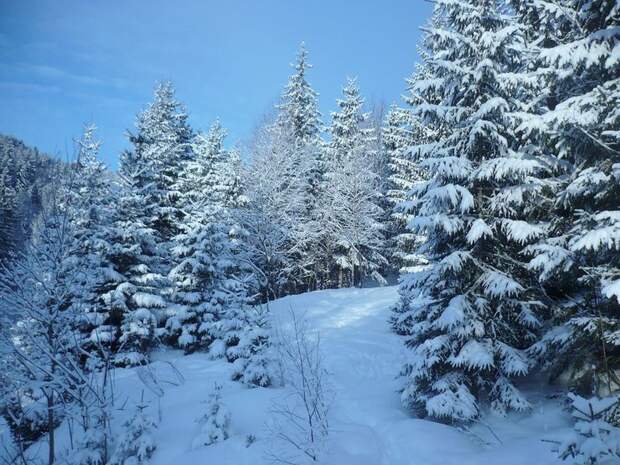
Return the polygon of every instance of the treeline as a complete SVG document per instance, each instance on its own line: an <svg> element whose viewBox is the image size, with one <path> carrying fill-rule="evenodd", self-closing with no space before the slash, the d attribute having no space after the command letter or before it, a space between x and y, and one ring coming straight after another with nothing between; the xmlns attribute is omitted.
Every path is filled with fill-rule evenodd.
<svg viewBox="0 0 620 465"><path fill-rule="evenodd" d="M234 363L233 378L252 386L272 384L273 370L269 348L269 319L260 303L287 294L327 288L383 283L416 255L395 255L391 244L399 240L408 251L403 214L392 216L392 203L403 197L411 182L393 158L401 129L391 113L385 127L366 111L355 79L346 81L329 127L323 126L316 95L307 79L307 52L302 46L273 118L260 127L247 150L251 163L243 165L239 148L225 148L226 131L217 120L205 133L191 128L185 108L176 98L172 83L157 85L152 102L137 115L135 129L128 133L130 148L121 154L118 172L113 177L99 159L101 145L91 124L76 143L76 158L59 171L47 170L45 200L34 216L32 237L23 251L8 245L15 253L4 262L0 279L0 302L4 319L2 330L2 410L21 452L44 432L50 435L50 454L54 455L53 428L72 415L72 409L85 409L80 416L96 418L83 424L84 435L97 433L98 440L82 446L107 454L107 436L101 432L110 424L110 385L93 383L92 372L109 373L116 367L148 364L151 351L158 346L178 348L188 353L200 350ZM4 200L15 197L19 189L14 182L6 182ZM14 170L28 158L5 158L2 165ZM33 191L38 184L24 177L26 185ZM8 224L8 213L3 213L3 223Z"/></svg>
<svg viewBox="0 0 620 465"><path fill-rule="evenodd" d="M406 160L423 172L424 180L410 189L402 206L409 219L410 233L425 237L420 251L430 262L422 272L404 275L400 289L401 299L391 323L412 351L404 371L403 402L420 415L451 422L466 422L478 419L486 404L499 413L527 410L531 406L518 384L525 375L541 371L552 380L559 380L582 395L612 396L620 387L620 175L620 7L615 0L500 1L437 0L422 41L423 60L409 82L407 118L412 129L401 145ZM607 443L588 451L579 449L586 437L611 438L609 424L584 432L583 425L578 441L564 446L564 455L579 457L580 463L597 463L601 457L619 452ZM618 403L610 402L600 411L594 410L576 416L585 421L612 420ZM576 409L589 405L585 402L573 404Z"/></svg>
<svg viewBox="0 0 620 465"><path fill-rule="evenodd" d="M38 215L46 201L48 187L53 179L62 172L62 164L53 158L38 152L38 150L27 147L23 142L13 137L0 135L0 262L22 250L29 240L33 221Z"/></svg>

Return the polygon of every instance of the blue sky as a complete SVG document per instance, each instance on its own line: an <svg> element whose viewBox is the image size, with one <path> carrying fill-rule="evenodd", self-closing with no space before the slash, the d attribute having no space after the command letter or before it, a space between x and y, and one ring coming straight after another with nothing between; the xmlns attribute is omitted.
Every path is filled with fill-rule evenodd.
<svg viewBox="0 0 620 465"><path fill-rule="evenodd" d="M136 113L149 101L155 81L169 79L175 83L178 97L187 105L192 126L205 130L217 116L229 131L229 143L247 140L261 117L274 105L287 79L300 42L305 41L313 67L308 78L320 95L320 106L326 122L347 76L356 76L367 101L391 103L399 100L405 89L404 79L410 75L418 58L416 48L421 26L431 14L431 3L421 0L318 0L310 1L282 0L174 1L152 0L0 0L0 133L15 135L46 152L66 158L72 154L72 139L80 134L83 122L94 121L104 142L102 157L111 168L116 167L119 153L126 146L125 131L132 128Z"/></svg>

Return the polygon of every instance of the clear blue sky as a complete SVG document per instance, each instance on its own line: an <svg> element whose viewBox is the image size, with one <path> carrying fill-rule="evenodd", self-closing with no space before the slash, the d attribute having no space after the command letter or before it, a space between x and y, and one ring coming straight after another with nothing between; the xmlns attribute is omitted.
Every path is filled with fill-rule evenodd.
<svg viewBox="0 0 620 465"><path fill-rule="evenodd" d="M418 58L416 48L421 26L431 14L431 3L421 0L318 0L307 1L283 0L172 1L154 0L0 0L0 133L15 135L46 152L64 157L71 152L71 140L80 134L83 121L94 121L104 142L103 158L110 167L116 167L120 151L126 146L125 130L133 127L135 115L149 101L155 81L169 78L176 84L179 99L187 105L192 126L205 130L217 116L229 130L229 143L247 140L258 121L275 103L289 74L299 43L305 41L313 67L308 78L320 95L320 107L326 122L347 76L356 76L367 101L398 102L405 89L404 78L410 75Z"/></svg>

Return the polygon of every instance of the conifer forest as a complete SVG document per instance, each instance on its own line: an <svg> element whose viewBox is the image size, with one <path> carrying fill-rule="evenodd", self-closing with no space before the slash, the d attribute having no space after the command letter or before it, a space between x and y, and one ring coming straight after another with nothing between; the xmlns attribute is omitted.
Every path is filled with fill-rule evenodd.
<svg viewBox="0 0 620 465"><path fill-rule="evenodd" d="M363 79L342 75L338 99L325 103L312 83L317 70L312 42L289 44L298 47L277 98L244 142L232 139L224 116L198 128L191 115L209 102L182 100L183 87L168 79L147 83L152 97L132 109L133 125L117 135L127 147L120 153L108 153L96 121L85 121L66 154L50 154L12 135L0 136L0 465L260 465L264 464L385 465L620 465L620 3L616 0L431 0L417 43L393 43L412 60L409 76L400 76L402 99L382 106L365 94Z"/></svg>

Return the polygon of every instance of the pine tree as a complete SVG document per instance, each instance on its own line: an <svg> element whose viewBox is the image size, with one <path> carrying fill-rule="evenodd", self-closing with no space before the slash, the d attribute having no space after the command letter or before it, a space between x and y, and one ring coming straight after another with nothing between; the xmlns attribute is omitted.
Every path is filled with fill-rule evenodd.
<svg viewBox="0 0 620 465"><path fill-rule="evenodd" d="M369 116L363 112L363 101L355 80L349 80L343 89L344 98L338 101L340 111L332 114L333 121L330 130L332 139L325 151L324 160L325 173L320 196L320 210L316 211L318 228L321 232L322 259L327 263L328 283L337 274L338 278L334 279L339 287L350 285L360 285L365 277L371 275L380 282L385 282L377 271L387 262L382 254L384 243L382 218L383 212L380 206L381 195L378 174L373 171L373 162L376 155L373 151L374 134L371 129L363 128Z"/></svg>
<svg viewBox="0 0 620 465"><path fill-rule="evenodd" d="M221 354L225 347L235 346L238 341L239 317L245 310L248 290L247 275L239 241L240 230L237 226L234 210L242 201L236 164L239 158L223 148L225 132L217 121L206 136L197 135L194 144L196 159L187 165L180 179L184 186L186 218L180 225L181 233L177 235L173 253L178 263L173 269L170 276L176 285L174 295L178 306L170 311L166 325L169 336L181 346L189 350L196 347L208 348L215 340L219 341L212 348L213 355Z"/></svg>
<svg viewBox="0 0 620 465"><path fill-rule="evenodd" d="M302 42L294 67L295 71L290 77L281 97L281 103L277 106L278 112L275 125L278 136L283 143L280 148L286 151L291 159L292 167L285 182L289 184L296 184L303 197L303 207L297 214L299 219L292 224L294 228L291 232L292 249L295 256L293 273L297 281L304 281L308 290L316 287L318 278L316 269L319 265L319 258L314 256L318 239L316 224L313 220L318 198L321 174L320 148L321 142L320 138L321 124L316 92L307 81L307 70L312 67L307 60L307 52Z"/></svg>
<svg viewBox="0 0 620 465"><path fill-rule="evenodd" d="M410 210L409 193L417 183L423 179L417 164L410 156L409 147L415 143L426 142L422 137L425 127L406 109L393 105L387 114L381 131L383 150L387 153L389 171L388 186L386 194L391 214L386 229L388 246L391 253L390 260L395 268L403 272L411 272L425 261L416 251L423 241L423 238L409 231L407 227L409 221L412 217Z"/></svg>
<svg viewBox="0 0 620 465"><path fill-rule="evenodd" d="M85 125L83 136L77 141L77 159L68 173L64 184L67 213L71 222L76 253L74 258L78 281L71 300L77 316L74 326L82 333L83 347L88 353L104 346L109 348L114 343L115 329L110 326L110 315L108 306L104 300L104 295L113 287L116 276L108 255L110 245L107 241L107 235L111 222L114 197L109 174L104 164L98 159L101 143L95 136L96 128L93 124Z"/></svg>
<svg viewBox="0 0 620 465"><path fill-rule="evenodd" d="M187 121L188 116L182 104L176 100L174 87L171 82L165 82L158 85L155 90L153 102L138 116L136 123L137 134L129 134L129 139L137 156L149 161L151 168L152 181L154 184L152 194L156 203L156 208L153 212L149 225L156 230L164 242L170 241L177 231L176 226L183 216L181 209L181 199L182 195L178 190L178 178L185 162L192 158L191 143L194 134Z"/></svg>
<svg viewBox="0 0 620 465"><path fill-rule="evenodd" d="M229 354L234 360L234 368L232 378L252 387L256 386L265 387L270 386L274 380L272 371L273 361L271 350L271 330L269 314L267 310L259 306L244 309L238 344L229 350Z"/></svg>
<svg viewBox="0 0 620 465"><path fill-rule="evenodd" d="M122 189L109 242L114 246L110 252L115 272L115 288L105 295L113 314L112 321L120 325L118 364L138 364L147 360L145 355L166 333L164 327L172 287L168 277L172 262L169 252L184 216L178 178L184 166L193 156L190 144L193 136L183 107L175 98L173 85L169 83L163 83L156 87L153 102L138 116L136 124L137 133L128 135L133 148L122 155L120 170Z"/></svg>
<svg viewBox="0 0 620 465"><path fill-rule="evenodd" d="M120 441L110 461L110 465L144 465L148 462L156 448L156 446L153 436L158 424L146 412L147 405L141 401L136 407L134 414L128 421L124 423L124 430L120 437Z"/></svg>
<svg viewBox="0 0 620 465"><path fill-rule="evenodd" d="M230 414L226 407L222 404L221 397L221 385L216 384L206 403L206 412L197 420L201 425L201 431L198 437L193 440L193 447L197 448L201 446L208 446L228 439L229 435Z"/></svg>
<svg viewBox="0 0 620 465"><path fill-rule="evenodd" d="M602 399L595 398L586 399L574 394L569 394L571 405L571 413L575 421L575 433L566 439L559 446L557 455L564 460L571 459L574 465L593 465L606 462L608 458L620 459L620 428L612 426L605 419L606 414L618 406L618 399L614 397Z"/></svg>
<svg viewBox="0 0 620 465"><path fill-rule="evenodd" d="M312 67L307 60L307 51L303 42L299 49L296 63L292 65L296 72L290 77L281 97L281 102L277 107L279 111L277 121L278 125L288 130L297 149L304 150L315 143L319 135L321 124L316 92L307 81L307 70ZM297 156L304 156L300 152ZM313 156L309 152L306 156Z"/></svg>
<svg viewBox="0 0 620 465"><path fill-rule="evenodd" d="M450 128L437 134L432 142L414 146L413 153L420 159L419 166L429 173L429 179L412 190L416 217L410 222L414 232L429 237L422 249L431 262L427 270L404 277L401 286L402 303L395 316L395 325L407 338L406 343L414 352L405 369L407 382L402 396L404 403L421 414L449 421L470 421L478 416L481 396L487 397L495 411L524 410L530 406L514 383L514 379L529 372L530 362L524 350L533 341L539 321L537 314L542 307L541 298L520 259L521 248L541 236L542 228L538 220L542 213L536 199L547 172L543 161L514 149L518 146L512 114L523 109L523 102L529 99L518 73L525 50L523 35L514 19L505 15L500 3L493 0L465 1L440 0L436 2L432 27L426 30L425 44L429 54L424 64L428 77L415 83L412 89L422 101L413 111L432 129Z"/></svg>
<svg viewBox="0 0 620 465"><path fill-rule="evenodd" d="M558 172L545 196L548 220L542 240L528 249L533 255L530 267L539 273L540 280L554 301L549 328L544 338L530 350L551 372L553 379L561 374L585 395L608 393L620 387L620 381L614 373L620 353L620 339L617 335L620 328L620 265L618 250L620 242L620 192L619 188L620 170L620 68L617 51L620 41L620 6L613 0L536 2L524 0L512 0L512 4L528 28L528 35L536 48L528 66L535 70L540 92L524 117L520 128L525 142L540 152L550 155Z"/></svg>

